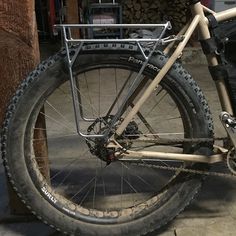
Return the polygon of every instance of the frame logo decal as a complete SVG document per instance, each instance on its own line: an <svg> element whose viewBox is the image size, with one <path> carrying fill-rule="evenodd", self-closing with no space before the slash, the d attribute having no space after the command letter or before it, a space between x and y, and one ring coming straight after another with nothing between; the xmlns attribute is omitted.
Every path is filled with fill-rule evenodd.
<svg viewBox="0 0 236 236"><path fill-rule="evenodd" d="M41 188L41 189L48 199L51 200L55 205L57 203L57 199L54 197L52 195L46 188L45 186Z"/></svg>

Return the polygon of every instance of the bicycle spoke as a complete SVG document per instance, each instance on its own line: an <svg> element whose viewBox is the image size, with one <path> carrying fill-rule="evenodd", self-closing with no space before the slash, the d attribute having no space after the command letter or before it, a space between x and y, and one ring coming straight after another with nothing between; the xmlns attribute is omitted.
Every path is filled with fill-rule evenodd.
<svg viewBox="0 0 236 236"><path fill-rule="evenodd" d="M97 180L97 171L96 169L96 173L95 177L96 177L94 181L94 187L93 190L94 188L93 195L93 209L95 206L95 200L96 194Z"/></svg>
<svg viewBox="0 0 236 236"><path fill-rule="evenodd" d="M72 165L73 164L74 164L80 160L77 158L75 158L71 161L73 162L71 162L65 166L66 168ZM63 170L62 170L58 172L50 178L52 180L57 176L63 172ZM88 153L87 149L85 152L80 155L81 156L86 155L84 154Z"/></svg>
<svg viewBox="0 0 236 236"><path fill-rule="evenodd" d="M70 196L70 200L74 199L75 197L79 195L82 191L94 181L94 182L97 181L97 176L100 176L105 167L104 167L98 172L96 172L96 175L89 180L89 181L84 184L82 188L80 188L80 190L75 193L71 198ZM86 194L87 197L88 193L88 191ZM95 186L91 187L94 188L94 187Z"/></svg>
<svg viewBox="0 0 236 236"><path fill-rule="evenodd" d="M70 201L83 207L106 212L117 209L122 209L126 207L131 207L146 201L160 191L171 176L177 173L167 174L163 171L150 170L149 163L160 164L167 167L176 166L182 166L182 162L174 162L162 160L151 160L145 159L141 160L129 159L124 158L119 161L110 163L106 161L110 154L106 152L105 146L99 144L96 139L92 139L79 137L75 129L75 120L70 120L73 115L73 108L67 113L68 110L63 108L63 98L67 98L72 105L72 97L70 92L65 91L67 85L62 85L65 87L57 87L58 94L54 97L50 97L45 103L46 107L46 111L40 113L46 118L47 128L35 128L33 129L49 133L46 137L34 138L32 142L47 142L49 149L49 156L39 156L34 158L37 160L49 158L50 172L50 180L53 190L64 196ZM133 83L135 76L135 71L120 71L116 67L107 71L104 69L95 69L93 76L90 71L78 76L75 88L79 95L80 99L75 104L82 109L83 118L90 116L95 119L100 118L95 121L80 120L81 127L87 132L94 134L98 134L112 128L109 124L110 120L106 117L115 115L115 112L119 109L126 92ZM137 128L127 127L124 135L118 140L122 143L122 139L126 139L128 145L127 149L137 151L145 149L148 150L159 148L156 143L149 143L144 140L150 138L161 139L166 137L172 139L176 137L184 137L184 133L181 126L174 132L167 126L162 124L182 121L176 105L174 105L167 91L161 87L154 93L150 99L150 103L142 110L138 111L134 119ZM130 111L134 106L135 102L148 84L148 80L144 75L142 80L136 91L130 97L121 116L123 116ZM57 143L64 150L62 154L58 149ZM160 107L167 108L163 112L159 114ZM167 150L170 147L174 148L174 145L166 145ZM60 94L62 100L57 100ZM154 179L159 181L154 184ZM119 78L122 73L123 75L122 79ZM114 125L118 125L121 119ZM143 163L138 167L137 163Z"/></svg>
<svg viewBox="0 0 236 236"><path fill-rule="evenodd" d="M121 95L124 91L124 90L127 86L128 82L130 82L130 79L133 74L133 72L131 71L128 77L125 81L122 87L119 92L116 92L116 97L114 101L108 111L106 115L107 116L111 114L111 112L116 104L117 104ZM116 84L117 82L117 78L115 78ZM116 85L116 91L117 89L117 83Z"/></svg>
<svg viewBox="0 0 236 236"><path fill-rule="evenodd" d="M68 125L63 123L59 121L58 121L52 117L48 115L47 115L43 112L41 112L39 113L45 116L45 118L47 118L52 121L56 123L56 124L64 127L70 130L75 132L75 128L73 127L68 126Z"/></svg>
<svg viewBox="0 0 236 236"><path fill-rule="evenodd" d="M136 174L132 173L130 173L134 176L135 176L145 184L149 186L153 191L156 191L151 184L147 182L144 178ZM123 163L122 164L126 169L130 170L132 169Z"/></svg>
<svg viewBox="0 0 236 236"><path fill-rule="evenodd" d="M52 108L66 123L67 121L67 125L68 123L72 128L73 126L73 124L69 121L68 120L63 114L60 114L62 113L58 110L57 110L47 99L46 104Z"/></svg>
<svg viewBox="0 0 236 236"><path fill-rule="evenodd" d="M122 186L121 184L122 188L122 194L123 192L123 182L124 182L131 188L129 189L133 189L131 190L135 192L136 193L138 193L138 191L134 188L136 187L133 187L131 183L130 184L128 180L126 180L126 179L123 175L123 170L122 168L122 173L120 173L116 170L114 170L117 174L121 176L122 182ZM122 167L123 169L123 166Z"/></svg>

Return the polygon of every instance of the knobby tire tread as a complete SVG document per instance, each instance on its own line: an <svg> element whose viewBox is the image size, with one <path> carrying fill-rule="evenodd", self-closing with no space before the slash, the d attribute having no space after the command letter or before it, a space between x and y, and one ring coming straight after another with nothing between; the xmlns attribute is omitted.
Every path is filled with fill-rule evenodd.
<svg viewBox="0 0 236 236"><path fill-rule="evenodd" d="M17 187L15 182L12 177L11 170L8 165L8 161L6 157L6 150L7 134L10 122L19 101L22 96L27 89L38 77L59 60L65 59L65 51L62 51L42 62L35 70L31 72L27 78L21 83L10 102L9 106L7 108L5 119L2 127L1 140L1 147L3 162L8 178L14 189L21 200L26 206L37 218L58 231L62 231L64 234L68 234L72 235L72 233L68 231L67 232L54 225L37 212L25 201ZM172 68L172 72L186 80L186 83L190 84L190 85L197 95L199 100L204 108L205 119L208 124L209 130L213 132L213 126L211 114L208 106L204 96L201 90L193 79L189 73L184 70L180 63L175 63ZM199 184L195 191L190 198L181 209L178 209L178 213L164 222L160 223L159 227L161 227L165 225L183 211L187 205L189 205L199 191L201 184ZM139 235L145 235L153 230L157 230L158 228L153 227L156 223L154 218L146 225L144 225L143 230ZM123 50L125 51L130 50L136 51L136 47L133 45L122 44L116 45L111 45L111 49L116 50ZM89 46L88 51L91 49L92 52L95 48L97 52L98 51L105 48L106 50L110 47L105 44L103 45L99 45ZM168 60L163 54L160 58L160 60ZM117 235L121 235L125 233L124 231L120 230ZM96 233L91 233L91 235L96 235ZM130 234L126 231L127 235Z"/></svg>

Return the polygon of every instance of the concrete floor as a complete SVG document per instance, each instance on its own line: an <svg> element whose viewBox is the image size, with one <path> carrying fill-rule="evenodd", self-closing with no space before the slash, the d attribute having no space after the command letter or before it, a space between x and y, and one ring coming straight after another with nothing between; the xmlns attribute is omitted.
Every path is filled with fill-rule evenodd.
<svg viewBox="0 0 236 236"><path fill-rule="evenodd" d="M219 235L230 236L236 235L236 184L235 186L236 180L209 177L206 181L204 186L197 199L182 213L173 221L165 227L157 232L148 235L150 236L160 235L163 236L206 236ZM0 236L17 235L35 236L40 235L40 236L59 235L50 228L39 222L35 221L31 222L17 223L10 216L4 174L2 167L0 169L0 186L2 186L0 190ZM218 117L221 110L219 104L214 85L210 78L206 67L202 65L186 65L186 67L197 81L200 86L203 90L209 102L214 119L216 136L224 135L224 131L221 126ZM217 166L216 168L225 168Z"/></svg>

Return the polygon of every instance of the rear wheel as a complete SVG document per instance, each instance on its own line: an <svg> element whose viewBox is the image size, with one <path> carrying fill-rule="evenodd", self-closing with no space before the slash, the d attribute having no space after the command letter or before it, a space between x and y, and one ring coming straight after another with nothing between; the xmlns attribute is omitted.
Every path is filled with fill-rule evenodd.
<svg viewBox="0 0 236 236"><path fill-rule="evenodd" d="M143 235L160 227L176 216L192 199L201 185L201 178L196 175L184 173L177 171L167 171L156 169L158 165L170 167L181 167L188 164L182 162L159 160L152 161L145 159L138 161L126 159L109 163L107 151L96 139L84 138L76 134L76 130L68 75L65 69L65 55L59 54L40 65L23 83L16 93L8 110L3 130L2 147L3 155L7 172L14 187L24 202L40 219L61 231L71 234L94 235ZM198 150L200 146L189 143L151 145L141 141L142 138L164 138L173 139L196 138L206 138L212 136L212 121L206 101L199 88L190 76L179 64L175 64L168 74L138 113L121 136L117 138L121 145L132 150L167 151L176 153L192 153ZM74 70L77 81L77 90L81 93L81 98L77 105L81 104L84 119L80 121L81 131L85 134L102 134L108 127L109 122L115 114L136 76L142 60L135 48L125 45L114 45L110 46L96 45L91 50L91 46L84 48L76 63ZM156 54L144 71L142 85L127 106L123 116L130 110L167 59L162 55ZM47 153L38 151L43 146ZM116 126L123 120L121 116ZM46 125L41 126L44 120Z"/></svg>

